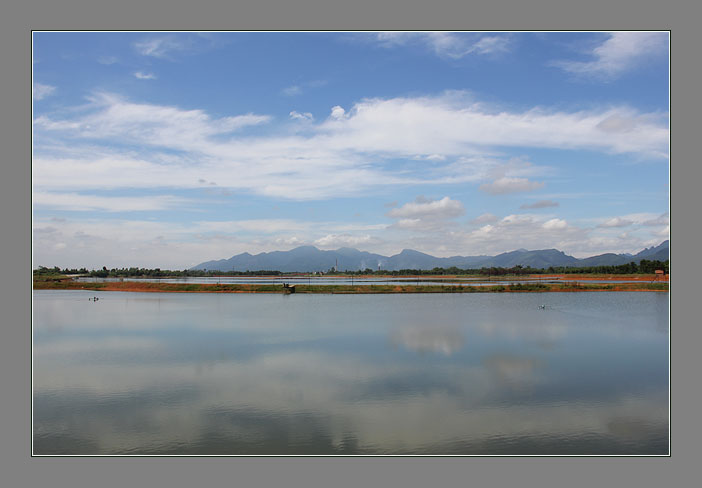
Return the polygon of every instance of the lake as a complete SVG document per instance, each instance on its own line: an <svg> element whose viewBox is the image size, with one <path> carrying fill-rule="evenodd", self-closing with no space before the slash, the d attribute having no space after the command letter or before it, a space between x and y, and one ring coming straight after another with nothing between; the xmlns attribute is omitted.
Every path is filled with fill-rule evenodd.
<svg viewBox="0 0 702 488"><path fill-rule="evenodd" d="M33 295L33 454L131 455L667 455L669 451L669 293L663 292L335 295L147 293L36 290Z"/></svg>
<svg viewBox="0 0 702 488"><path fill-rule="evenodd" d="M599 283L613 284L620 283L638 283L642 281L623 278L619 279L589 279L585 281L578 277L538 278L524 278L512 277L508 279L496 277L467 278L449 277L372 277L354 278L342 276L333 277L243 277L215 276L215 277L145 278L124 277L126 278L75 277L75 281L87 283L112 282L169 283L194 284L267 284L280 285L284 283L293 284L318 285L400 285L404 284L422 286L432 285L459 286L487 286L535 283L562 283L583 282L592 284Z"/></svg>

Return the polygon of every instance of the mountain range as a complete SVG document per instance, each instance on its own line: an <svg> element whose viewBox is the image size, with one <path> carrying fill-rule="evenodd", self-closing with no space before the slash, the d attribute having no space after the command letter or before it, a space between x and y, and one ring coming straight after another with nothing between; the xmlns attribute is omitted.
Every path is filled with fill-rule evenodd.
<svg viewBox="0 0 702 488"><path fill-rule="evenodd" d="M475 269L485 267L500 267L509 268L519 265L524 267L543 268L564 266L579 267L627 264L632 261L638 263L643 259L664 261L669 259L669 241L667 240L657 246L645 249L636 254L618 254L608 253L581 259L570 256L556 249L532 250L521 249L492 256L457 256L441 258L413 250L406 249L398 254L388 257L351 248L342 248L335 250L320 250L313 246L303 246L287 251L277 251L253 255L247 252L226 259L203 262L190 269L197 270L238 271L275 270L283 272L306 272L327 271L336 266L340 270L362 270L368 268L375 270L427 269L457 267L463 269Z"/></svg>

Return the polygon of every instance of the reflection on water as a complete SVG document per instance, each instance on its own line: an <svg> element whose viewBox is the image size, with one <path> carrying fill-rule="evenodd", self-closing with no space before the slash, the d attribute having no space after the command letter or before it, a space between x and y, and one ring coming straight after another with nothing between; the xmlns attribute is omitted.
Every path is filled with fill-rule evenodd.
<svg viewBox="0 0 702 488"><path fill-rule="evenodd" d="M583 282L582 278L566 277L548 278L511 277L508 279L496 277L439 277L435 276L425 277L370 277L356 278L340 276L308 277L296 276L274 277L236 277L226 276L204 277L152 278L76 277L75 281L92 283L101 282L143 282L194 284L269 284L280 285L284 283L293 284L318 285L403 285L401 284L424 286L430 285L445 286L484 286L507 285L519 283L546 283ZM640 280L620 279L615 278L604 280L589 279L585 281L591 284L640 283Z"/></svg>
<svg viewBox="0 0 702 488"><path fill-rule="evenodd" d="M420 295L330 295L144 294L111 292L35 291L34 299L34 454L668 454L668 378L667 293ZM87 295L100 297L98 302L87 302ZM547 299L547 309L538 308Z"/></svg>
<svg viewBox="0 0 702 488"><path fill-rule="evenodd" d="M509 385L524 386L534 381L536 377L535 370L541 361L536 359L502 354L500 355L494 355L489 357L484 360L485 367L492 373L499 382Z"/></svg>
<svg viewBox="0 0 702 488"><path fill-rule="evenodd" d="M406 327L397 329L391 332L390 339L393 344L404 347L409 350L422 353L425 352L440 353L444 355L449 356L462 348L464 340L462 332L458 328L433 327L429 326L419 327L408 326Z"/></svg>

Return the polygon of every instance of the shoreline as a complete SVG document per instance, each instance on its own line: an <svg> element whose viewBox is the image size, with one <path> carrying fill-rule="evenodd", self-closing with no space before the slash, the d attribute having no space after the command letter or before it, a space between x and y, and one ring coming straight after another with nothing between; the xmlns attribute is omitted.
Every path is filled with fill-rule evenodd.
<svg viewBox="0 0 702 488"><path fill-rule="evenodd" d="M669 291L668 280L650 283L642 280L631 283L616 282L591 284L572 281L560 283L541 283L535 282L504 285L484 285L480 286L460 285L418 285L404 284L382 285L352 285L296 284L293 291L278 284L212 284L137 282L132 281L118 282L81 282L65 280L34 281L32 290L81 290L104 291L141 292L200 293L266 293L341 294L384 294L407 293L502 293L506 292L529 293L619 291ZM590 278L595 281L603 278Z"/></svg>

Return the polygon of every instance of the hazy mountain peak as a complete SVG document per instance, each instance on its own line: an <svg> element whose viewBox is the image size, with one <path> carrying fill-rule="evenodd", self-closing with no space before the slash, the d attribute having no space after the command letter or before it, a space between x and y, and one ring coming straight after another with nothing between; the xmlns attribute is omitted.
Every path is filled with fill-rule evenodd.
<svg viewBox="0 0 702 488"><path fill-rule="evenodd" d="M574 258L557 249L546 249L530 251L522 248L515 251L502 253L495 256L456 256L441 258L411 249L404 249L398 254L389 257L346 247L335 250L322 251L312 245L300 246L289 251L276 251L254 255L246 252L227 259L204 262L192 268L224 271L275 270L287 272L327 271L334 266L341 270L359 270L368 268L375 269L379 267L386 270L447 268L456 267L463 269L478 269L484 267L499 267L508 268L516 266L540 268L567 266L591 266L627 264L632 261L638 262L643 259L664 261L668 259L668 239L659 245L644 250L635 255L609 253L582 259Z"/></svg>

